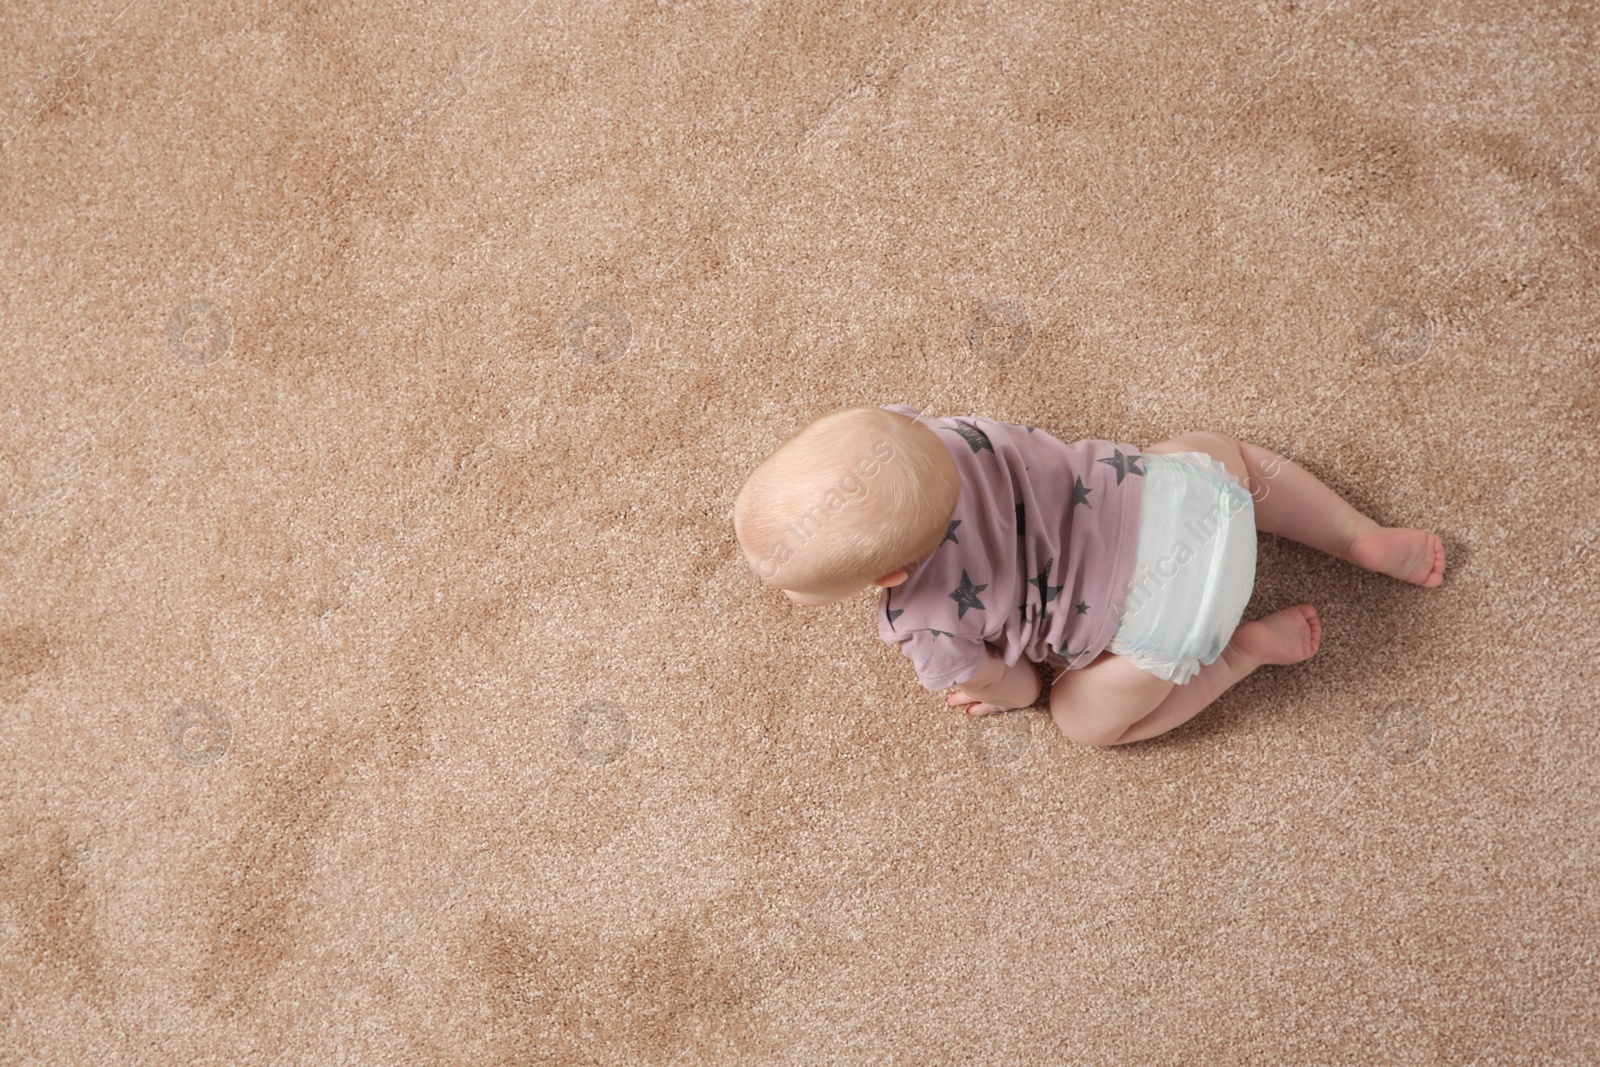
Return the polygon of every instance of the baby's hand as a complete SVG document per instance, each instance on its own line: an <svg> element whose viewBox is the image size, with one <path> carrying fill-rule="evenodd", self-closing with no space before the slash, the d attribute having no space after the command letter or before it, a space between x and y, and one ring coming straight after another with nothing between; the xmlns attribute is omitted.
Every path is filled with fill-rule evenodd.
<svg viewBox="0 0 1600 1067"><path fill-rule="evenodd" d="M1016 665L1004 668L1004 672L1000 677L981 686L973 686L974 678L963 684L985 694L982 698L965 689L958 689L947 699L950 706L971 705L966 710L970 716L977 717L1030 706L1038 697L1041 690L1041 681L1036 665L1023 658ZM987 679L993 672L992 666L990 672L980 674Z"/></svg>
<svg viewBox="0 0 1600 1067"><path fill-rule="evenodd" d="M1005 705L989 702L983 702L961 690L956 690L948 699L948 704L952 706L971 705L966 709L969 716L980 717L994 713L1015 709Z"/></svg>

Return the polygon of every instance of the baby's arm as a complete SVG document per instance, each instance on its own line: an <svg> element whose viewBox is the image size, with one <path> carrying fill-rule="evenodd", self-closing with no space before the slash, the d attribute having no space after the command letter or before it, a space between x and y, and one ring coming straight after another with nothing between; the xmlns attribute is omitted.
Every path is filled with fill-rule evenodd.
<svg viewBox="0 0 1600 1067"><path fill-rule="evenodd" d="M1021 657L1012 667L1007 667L1003 659L990 649L986 649L986 659L976 674L947 699L951 706L969 705L968 714L977 716L1029 706L1038 698L1042 684L1037 669L1031 661Z"/></svg>

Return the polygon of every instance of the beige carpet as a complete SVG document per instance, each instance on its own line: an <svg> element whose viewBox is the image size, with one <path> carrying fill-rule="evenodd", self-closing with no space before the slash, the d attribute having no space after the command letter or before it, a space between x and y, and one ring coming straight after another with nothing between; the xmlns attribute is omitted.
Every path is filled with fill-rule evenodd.
<svg viewBox="0 0 1600 1067"><path fill-rule="evenodd" d="M1598 1062L1600 511L1595 492L1600 402L1600 16L1592 4L1291 2L1232 5L510 3L458 5L30 3L0 12L0 753L0 1062L8 1064L1590 1064ZM732 541L732 497L751 467L809 419L843 406L897 402L1145 444L1193 428L1217 428L1285 452L1382 522L1437 528L1451 553L1442 589L1414 589L1265 537L1253 613L1310 600L1328 627L1312 662L1258 673L1169 737L1110 751L1072 746L1039 707L975 726L918 685L907 660L877 638L871 599L805 611L760 588Z"/></svg>

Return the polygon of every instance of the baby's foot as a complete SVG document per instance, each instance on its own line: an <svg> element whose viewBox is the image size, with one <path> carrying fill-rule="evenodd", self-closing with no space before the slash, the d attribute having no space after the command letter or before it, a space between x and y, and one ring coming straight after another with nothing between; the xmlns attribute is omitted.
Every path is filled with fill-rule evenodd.
<svg viewBox="0 0 1600 1067"><path fill-rule="evenodd" d="M1281 610L1238 628L1229 642L1260 662L1270 664L1293 664L1307 659L1315 653L1320 643L1321 624L1314 607L1307 603Z"/></svg>
<svg viewBox="0 0 1600 1067"><path fill-rule="evenodd" d="M1351 562L1366 569L1425 587L1436 587L1442 583L1445 558L1442 542L1436 535L1426 530L1401 528L1382 528L1359 539L1352 544L1349 556Z"/></svg>

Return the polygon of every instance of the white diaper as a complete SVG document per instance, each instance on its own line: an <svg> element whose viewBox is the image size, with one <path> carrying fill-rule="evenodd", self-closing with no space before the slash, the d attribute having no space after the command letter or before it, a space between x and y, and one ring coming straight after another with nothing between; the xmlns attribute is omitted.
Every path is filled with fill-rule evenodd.
<svg viewBox="0 0 1600 1067"><path fill-rule="evenodd" d="M1146 453L1135 569L1119 625L1109 649L1162 678L1183 684L1222 653L1239 623L1253 589L1256 555L1256 532L1252 497L1220 462L1200 451L1164 454Z"/></svg>

